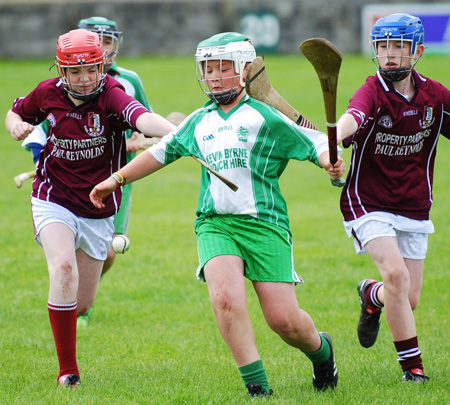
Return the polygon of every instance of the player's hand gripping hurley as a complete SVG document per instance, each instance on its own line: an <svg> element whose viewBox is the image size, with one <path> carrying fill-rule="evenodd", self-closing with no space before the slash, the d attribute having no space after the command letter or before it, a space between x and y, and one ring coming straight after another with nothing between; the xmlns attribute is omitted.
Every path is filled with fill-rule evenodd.
<svg viewBox="0 0 450 405"><path fill-rule="evenodd" d="M305 41L300 45L300 49L305 56L311 63L316 71L320 81L324 102L327 125L330 161L333 166L337 160L336 109L337 83L342 59L342 55L339 49L329 41L323 38L312 38ZM338 187L342 187L345 183L344 179L340 178L338 179L331 179L332 184Z"/></svg>

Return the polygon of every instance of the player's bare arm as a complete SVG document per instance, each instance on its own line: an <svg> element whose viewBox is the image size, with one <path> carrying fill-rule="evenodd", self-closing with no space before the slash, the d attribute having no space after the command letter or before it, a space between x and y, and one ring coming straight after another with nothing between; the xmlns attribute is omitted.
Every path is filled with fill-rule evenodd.
<svg viewBox="0 0 450 405"><path fill-rule="evenodd" d="M170 132L175 130L176 126L171 123L163 117L158 114L154 113L144 113L139 116L136 122L136 126L138 130L147 136L154 137L162 137L166 135Z"/></svg>
<svg viewBox="0 0 450 405"><path fill-rule="evenodd" d="M358 128L358 124L354 117L350 113L346 113L341 116L338 122L337 127L337 142L338 144L350 136L356 133Z"/></svg>
<svg viewBox="0 0 450 405"><path fill-rule="evenodd" d="M5 123L6 127L8 131L15 140L22 140L26 138L34 129L33 125L23 121L19 115L9 110L6 116Z"/></svg>
<svg viewBox="0 0 450 405"><path fill-rule="evenodd" d="M129 163L116 173L94 187L89 196L92 203L96 208L101 209L105 207L102 201L104 197L106 197L115 191L118 186L138 180L164 167L165 166L156 160L150 152L143 152L136 157Z"/></svg>

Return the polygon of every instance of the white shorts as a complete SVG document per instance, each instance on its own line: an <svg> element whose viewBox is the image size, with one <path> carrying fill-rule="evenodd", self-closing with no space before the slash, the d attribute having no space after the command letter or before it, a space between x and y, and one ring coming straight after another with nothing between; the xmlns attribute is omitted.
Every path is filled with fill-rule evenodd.
<svg viewBox="0 0 450 405"><path fill-rule="evenodd" d="M80 249L93 258L99 260L106 260L108 251L111 243L114 231L114 216L106 218L100 219L85 218L77 216L67 209L57 204L32 197L31 201L32 205L32 214L36 241L42 246L40 238L40 232L43 227L51 223L59 222L64 224L72 230L75 236L75 250Z"/></svg>
<svg viewBox="0 0 450 405"><path fill-rule="evenodd" d="M364 215L356 220L343 222L348 236L353 238L355 249L358 254L366 254L365 245L370 241L376 238L385 236L397 238L399 249L403 257L409 259L421 260L425 259L428 245L428 234L434 232L434 226L430 220L423 221L416 220L393 214L381 212L375 212Z"/></svg>

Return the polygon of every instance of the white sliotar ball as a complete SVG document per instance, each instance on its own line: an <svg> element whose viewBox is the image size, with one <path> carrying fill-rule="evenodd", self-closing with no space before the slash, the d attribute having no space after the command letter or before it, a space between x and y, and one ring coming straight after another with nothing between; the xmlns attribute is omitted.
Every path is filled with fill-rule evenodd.
<svg viewBox="0 0 450 405"><path fill-rule="evenodd" d="M130 240L124 235L119 234L114 237L111 245L114 252L122 254L128 251L130 247Z"/></svg>

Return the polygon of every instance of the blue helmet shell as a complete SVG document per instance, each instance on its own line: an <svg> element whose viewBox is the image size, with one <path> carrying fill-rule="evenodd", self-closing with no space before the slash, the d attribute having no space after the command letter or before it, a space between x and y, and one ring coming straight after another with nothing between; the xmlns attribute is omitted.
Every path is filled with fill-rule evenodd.
<svg viewBox="0 0 450 405"><path fill-rule="evenodd" d="M421 20L417 17L408 14L400 13L395 13L383 18L379 18L374 25L371 36L372 42L390 39L391 40L403 40L412 42L411 53L415 54L417 50L417 46L424 43L424 28Z"/></svg>

